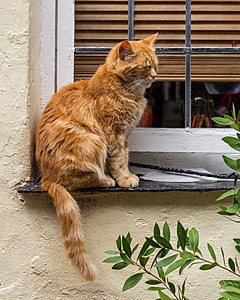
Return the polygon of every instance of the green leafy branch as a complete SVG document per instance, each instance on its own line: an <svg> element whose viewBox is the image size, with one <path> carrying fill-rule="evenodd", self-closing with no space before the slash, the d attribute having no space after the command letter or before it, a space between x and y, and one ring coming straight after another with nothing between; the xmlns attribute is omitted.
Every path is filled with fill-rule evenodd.
<svg viewBox="0 0 240 300"><path fill-rule="evenodd" d="M237 115L236 112L234 104L233 103L232 110L232 116L227 115L223 113L223 117L216 117L212 118L213 121L218 124L222 126L229 126L235 130L237 131L236 136L237 137L228 136L223 138L222 140L226 143L232 148L237 151L240 151L240 110ZM238 172L240 172L240 159L232 159L224 155L223 156L224 161L228 167Z"/></svg>
<svg viewBox="0 0 240 300"><path fill-rule="evenodd" d="M171 233L169 225L165 222L161 233L158 223L155 224L152 236L144 238L146 239L137 255L136 254L139 244L132 246L132 238L130 232L125 236L119 236L116 242L117 250L109 250L104 253L114 255L104 260L107 263L114 263L112 269L116 270L120 270L131 265L138 268L138 273L131 276L126 280L123 286L123 291L127 291L137 285L142 279L144 275L152 277L144 283L151 286L147 290L158 292L160 299L165 300L173 299L184 300L188 300L185 294L186 278L181 285L176 286L169 278L172 272L177 270L181 276L186 267L190 267L196 264L201 264L200 270L209 270L218 267L240 278L239 265L237 259L228 258L227 263L224 252L222 248L221 249L223 264L221 264L217 258L216 253L212 246L208 242L207 247L212 260L204 258L199 247L199 236L198 231L194 228L186 229L179 221L177 225L177 242L174 248L171 242ZM240 240L235 239L239 250L239 244Z"/></svg>

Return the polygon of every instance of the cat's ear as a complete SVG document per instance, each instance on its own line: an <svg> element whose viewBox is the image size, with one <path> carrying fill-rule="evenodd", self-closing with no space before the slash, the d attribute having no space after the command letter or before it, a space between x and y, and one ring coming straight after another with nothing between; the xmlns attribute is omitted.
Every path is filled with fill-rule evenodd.
<svg viewBox="0 0 240 300"><path fill-rule="evenodd" d="M156 39L158 35L158 33L156 33L144 39L143 42L146 43L152 47L153 47Z"/></svg>
<svg viewBox="0 0 240 300"><path fill-rule="evenodd" d="M119 56L122 60L125 60L126 58L131 56L135 54L132 48L130 43L127 41L123 41L119 46L118 50Z"/></svg>

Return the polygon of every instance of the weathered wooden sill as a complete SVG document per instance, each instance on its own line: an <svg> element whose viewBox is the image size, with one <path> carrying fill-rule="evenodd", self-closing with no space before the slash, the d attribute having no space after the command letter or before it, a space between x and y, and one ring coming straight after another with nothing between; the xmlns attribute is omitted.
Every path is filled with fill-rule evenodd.
<svg viewBox="0 0 240 300"><path fill-rule="evenodd" d="M139 186L134 188L123 188L119 187L101 188L82 189L76 192L87 194L91 194L111 192L155 192L178 191L201 192L206 192L220 190L229 190L240 186L240 182L238 182L236 187L233 180L223 181L218 181L214 182L204 181L185 183L173 182L160 182L141 180ZM17 191L20 193L41 193L45 192L40 187L39 183L32 182L28 182L18 188Z"/></svg>

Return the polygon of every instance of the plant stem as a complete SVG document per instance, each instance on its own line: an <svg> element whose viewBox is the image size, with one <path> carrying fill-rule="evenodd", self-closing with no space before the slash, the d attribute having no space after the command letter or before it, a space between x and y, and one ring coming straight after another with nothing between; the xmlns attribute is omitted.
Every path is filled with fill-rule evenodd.
<svg viewBox="0 0 240 300"><path fill-rule="evenodd" d="M229 272L235 275L236 276L240 277L240 274L238 274L234 272L230 269L229 269L226 267L221 265L216 261L213 262L206 259L200 257L196 255L194 255L196 259L197 259L204 262L209 264L216 263L216 267L217 266L222 269L224 269L224 270ZM181 254L182 253L184 252L182 251L181 250L172 248L171 250Z"/></svg>
<svg viewBox="0 0 240 300"><path fill-rule="evenodd" d="M179 300L181 299L177 298L176 294L172 292L170 288L167 285L162 279L158 277L154 274L149 271L144 267L139 264L131 259L134 264L141 269L146 273L149 275L151 275L153 277L158 281L160 282L158 283L162 283L165 287L175 298L175 299Z"/></svg>

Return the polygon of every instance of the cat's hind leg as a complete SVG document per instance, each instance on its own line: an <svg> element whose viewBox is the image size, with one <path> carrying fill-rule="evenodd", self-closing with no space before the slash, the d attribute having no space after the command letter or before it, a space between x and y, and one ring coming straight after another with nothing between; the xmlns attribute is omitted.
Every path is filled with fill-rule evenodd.
<svg viewBox="0 0 240 300"><path fill-rule="evenodd" d="M106 144L103 138L98 135L91 133L87 133L79 136L77 140L74 141L74 146L70 146L67 153L64 155L62 155L61 164L61 170L59 176L61 179L61 184L66 187L70 190L74 190L83 188L100 187L110 187L115 186L115 180L111 177L106 175L105 172L107 156L107 149Z"/></svg>

